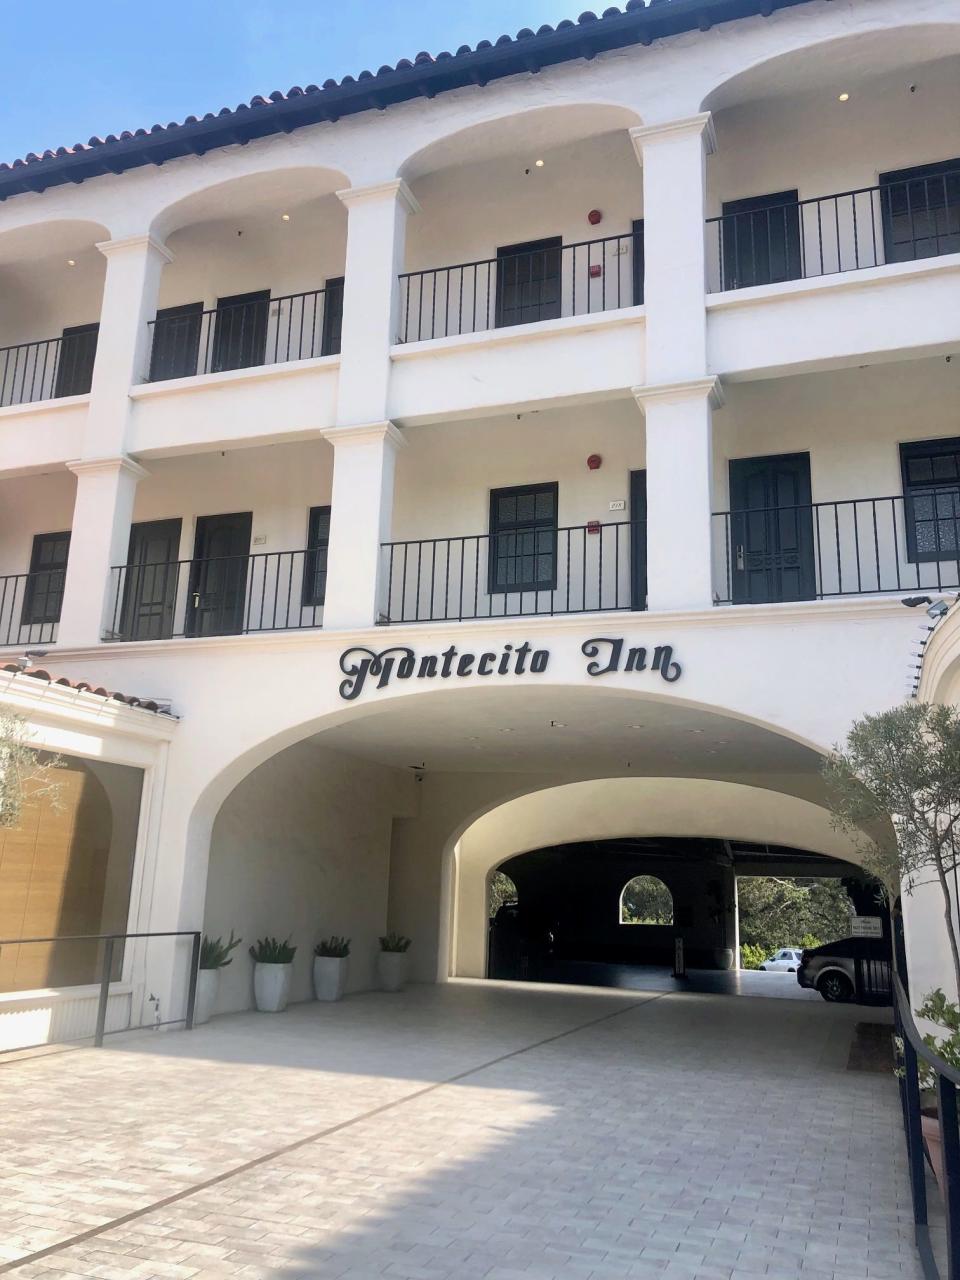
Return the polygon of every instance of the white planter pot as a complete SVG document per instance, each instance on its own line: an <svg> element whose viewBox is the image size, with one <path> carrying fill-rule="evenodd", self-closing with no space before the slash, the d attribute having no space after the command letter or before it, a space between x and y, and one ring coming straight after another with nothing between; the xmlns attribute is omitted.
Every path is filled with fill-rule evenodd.
<svg viewBox="0 0 960 1280"><path fill-rule="evenodd" d="M215 1010L219 988L220 970L216 969L199 969L198 973L194 1015L194 1025L200 1025L208 1022Z"/></svg>
<svg viewBox="0 0 960 1280"><path fill-rule="evenodd" d="M378 974L382 990L393 992L402 990L408 978L409 956L407 952L388 952L380 951L378 958Z"/></svg>
<svg viewBox="0 0 960 1280"><path fill-rule="evenodd" d="M349 959L345 957L315 956L313 962L313 977L316 1000L330 1002L340 1000L344 994L346 983Z"/></svg>
<svg viewBox="0 0 960 1280"><path fill-rule="evenodd" d="M288 1002L292 978L292 964L274 964L257 962L254 971L254 991L257 1010L265 1012L279 1012L285 1009Z"/></svg>

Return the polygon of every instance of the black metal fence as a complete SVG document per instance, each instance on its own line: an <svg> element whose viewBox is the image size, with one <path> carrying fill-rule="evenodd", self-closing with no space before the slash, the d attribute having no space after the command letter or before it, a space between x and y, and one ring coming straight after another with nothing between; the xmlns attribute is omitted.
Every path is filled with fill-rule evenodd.
<svg viewBox="0 0 960 1280"><path fill-rule="evenodd" d="M706 220L708 291L713 292L826 275L960 252L960 169L824 196L731 213Z"/></svg>
<svg viewBox="0 0 960 1280"><path fill-rule="evenodd" d="M939 591L960 588L960 495L947 488L937 492L718 512L713 515L713 567L716 603L726 604L775 602L913 590Z"/></svg>
<svg viewBox="0 0 960 1280"><path fill-rule="evenodd" d="M148 381L154 382L174 378L302 360L321 355L336 354L340 349L343 290L341 283L320 290L278 297L262 296L222 303L215 309L203 310L200 304L171 308L151 322L151 360Z"/></svg>
<svg viewBox="0 0 960 1280"><path fill-rule="evenodd" d="M73 395L87 394L90 390L98 334L95 326L88 326L83 331L54 338L0 348L0 408Z"/></svg>
<svg viewBox="0 0 960 1280"><path fill-rule="evenodd" d="M77 935L0 939L0 967L7 963L9 950L16 948L15 965L22 947L42 946L47 950L40 956L40 963L46 972L52 964L57 964L60 975L56 983L43 982L34 985L42 987L53 985L68 987L86 984L90 975L86 972L94 962L98 970L99 992L94 1026L74 1036L57 1037L58 1044L73 1039L83 1040L92 1037L97 1048L102 1046L105 1036L122 1032L182 1024L188 1030L193 1030L202 933L195 931L162 931L122 934ZM150 1022L133 1024L132 1018L122 1019L123 1026L107 1028L111 984L121 981L125 946L129 941L189 937L191 948L186 980L186 998L183 1017L163 1019L159 1017ZM90 954L92 944L100 955L97 962ZM19 1049L35 1045L15 1045ZM50 1043L46 1040L34 1043Z"/></svg>
<svg viewBox="0 0 960 1280"><path fill-rule="evenodd" d="M54 569L0 577L0 643L5 645L46 644L56 640L62 603L65 569Z"/></svg>
<svg viewBox="0 0 960 1280"><path fill-rule="evenodd" d="M640 304L643 300L643 239L637 232L567 245L554 245L502 253L496 258L404 273L400 277L400 342L408 343L552 319L590 314Z"/></svg>
<svg viewBox="0 0 960 1280"><path fill-rule="evenodd" d="M111 569L110 616L104 639L110 641L153 640L320 627L327 574L326 547L301 550L118 566Z"/></svg>
<svg viewBox="0 0 960 1280"><path fill-rule="evenodd" d="M492 535L476 535L386 543L381 545L381 623L394 623L644 609L646 605L646 524L639 521L604 524L597 522L572 527L524 529Z"/></svg>
<svg viewBox="0 0 960 1280"><path fill-rule="evenodd" d="M899 1087L908 1162L916 1242L926 1280L955 1280L960 1274L960 1124L958 1120L957 1089L960 1084L960 1072L925 1044L911 1012L901 919L895 918L895 972L893 976L893 996ZM945 1232L944 1250L935 1249L930 1230L927 1172L929 1167L943 1205ZM945 1253L946 1273L941 1273L936 1253Z"/></svg>

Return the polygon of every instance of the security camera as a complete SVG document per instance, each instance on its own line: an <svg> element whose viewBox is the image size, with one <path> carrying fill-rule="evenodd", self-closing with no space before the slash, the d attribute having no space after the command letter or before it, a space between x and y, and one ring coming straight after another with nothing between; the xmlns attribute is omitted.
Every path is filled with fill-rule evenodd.
<svg viewBox="0 0 960 1280"><path fill-rule="evenodd" d="M948 611L948 606L946 602L942 600L938 600L930 604L926 611L927 615L934 620L938 620L944 616Z"/></svg>

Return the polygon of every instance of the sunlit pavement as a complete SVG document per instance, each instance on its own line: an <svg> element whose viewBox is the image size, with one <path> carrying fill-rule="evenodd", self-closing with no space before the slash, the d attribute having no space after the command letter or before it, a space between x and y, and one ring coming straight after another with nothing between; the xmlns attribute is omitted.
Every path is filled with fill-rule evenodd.
<svg viewBox="0 0 960 1280"><path fill-rule="evenodd" d="M4 1254L19 1276L308 1277L528 1280L676 1277L685 1280L862 1280L918 1277L895 1083L888 1074L847 1070L854 1023L888 1013L807 1001L457 982L395 995L365 994L336 1005L301 1005L282 1014L225 1016L191 1033L148 1035L109 1046L0 1065L0 1208Z"/></svg>

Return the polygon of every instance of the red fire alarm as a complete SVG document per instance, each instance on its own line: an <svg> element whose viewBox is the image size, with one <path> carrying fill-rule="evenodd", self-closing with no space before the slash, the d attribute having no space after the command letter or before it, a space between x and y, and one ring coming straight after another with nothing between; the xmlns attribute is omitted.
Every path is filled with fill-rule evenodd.
<svg viewBox="0 0 960 1280"><path fill-rule="evenodd" d="M600 278L602 275L602 264L591 264L589 268L589 277L593 279Z"/></svg>
<svg viewBox="0 0 960 1280"><path fill-rule="evenodd" d="M599 534L601 529L600 521L596 520L587 521L586 530L587 534Z"/></svg>
<svg viewBox="0 0 960 1280"><path fill-rule="evenodd" d="M598 225L602 220L603 215L601 211L593 208L588 214L588 222L592 225Z"/></svg>
<svg viewBox="0 0 960 1280"><path fill-rule="evenodd" d="M587 460L588 469L593 470L591 471L597 470L601 467L602 461L601 455L597 454L591 454Z"/></svg>

